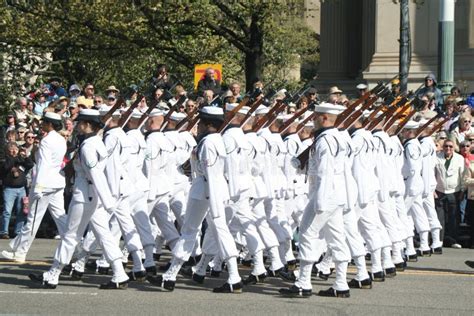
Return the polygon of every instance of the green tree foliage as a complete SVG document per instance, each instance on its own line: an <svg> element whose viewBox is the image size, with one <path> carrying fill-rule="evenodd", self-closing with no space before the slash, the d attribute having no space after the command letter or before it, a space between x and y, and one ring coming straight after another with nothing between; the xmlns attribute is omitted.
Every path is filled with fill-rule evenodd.
<svg viewBox="0 0 474 316"><path fill-rule="evenodd" d="M0 6L0 42L16 47L32 49L39 55L50 53L53 61L50 70L70 84L74 82L84 83L90 81L103 91L110 83L123 88L131 83L146 82L157 63L169 64L172 74L183 74L181 79L188 87L192 82L192 71L195 63L222 63L224 67L224 81L238 80L246 83L248 89L256 79L277 84L287 77L286 70L302 60L315 60L316 51L318 44L314 36L303 23L304 0L284 1L252 1L248 0L238 1L213 0L191 1L143 1L139 0L109 2L91 1L22 1L9 0ZM9 53L5 44L0 52Z"/></svg>

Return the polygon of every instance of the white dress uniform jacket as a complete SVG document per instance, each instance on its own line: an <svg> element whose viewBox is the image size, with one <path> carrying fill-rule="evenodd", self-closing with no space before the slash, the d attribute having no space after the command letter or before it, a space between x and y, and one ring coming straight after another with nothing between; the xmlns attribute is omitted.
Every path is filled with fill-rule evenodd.
<svg viewBox="0 0 474 316"><path fill-rule="evenodd" d="M408 196L416 196L422 194L424 186L423 181L421 174L422 166L422 154L420 142L416 138L405 141L404 146L404 164L402 169L402 173L405 181L405 186L406 190L405 194Z"/></svg>

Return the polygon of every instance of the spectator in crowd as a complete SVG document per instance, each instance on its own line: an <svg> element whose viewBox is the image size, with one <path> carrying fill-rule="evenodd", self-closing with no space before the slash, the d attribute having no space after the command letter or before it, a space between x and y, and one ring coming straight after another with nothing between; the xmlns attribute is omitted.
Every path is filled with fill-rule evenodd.
<svg viewBox="0 0 474 316"><path fill-rule="evenodd" d="M400 80L398 78L391 80L391 87L392 95L397 96L400 94L401 89L400 84Z"/></svg>
<svg viewBox="0 0 474 316"><path fill-rule="evenodd" d="M80 86L76 84L72 84L69 89L69 97L71 102L75 102L78 97L79 97L81 92L81 88Z"/></svg>
<svg viewBox="0 0 474 316"><path fill-rule="evenodd" d="M217 103L212 101L214 100L214 94L213 90L205 90L203 94L204 99L203 104L204 102L204 106L217 106Z"/></svg>
<svg viewBox="0 0 474 316"><path fill-rule="evenodd" d="M307 108L309 105L309 100L306 96L302 96L304 97L301 97L296 106L298 110L300 109Z"/></svg>
<svg viewBox="0 0 474 316"><path fill-rule="evenodd" d="M441 239L444 235L444 241L446 246L456 248L462 248L457 240L458 236L458 225L460 221L460 204L463 198L463 178L465 170L465 162L463 157L454 151L455 143L451 140L445 140L442 152L438 153L435 169L436 182L437 182L435 194L435 202L438 218L443 228Z"/></svg>
<svg viewBox="0 0 474 316"><path fill-rule="evenodd" d="M460 147L459 154L464 157L465 161L466 167L469 167L470 163L470 162L474 160L474 154L471 153L471 148L474 147L474 144L468 139L473 136L468 135L465 140L460 143Z"/></svg>
<svg viewBox="0 0 474 316"><path fill-rule="evenodd" d="M339 100L340 94L329 94L327 98L327 102L331 104L337 104L338 100Z"/></svg>
<svg viewBox="0 0 474 316"><path fill-rule="evenodd" d="M56 77L52 77L49 81L49 86L50 94L51 98L50 101L53 101L61 97L66 97L67 95L66 91L62 86L62 81L60 78Z"/></svg>
<svg viewBox="0 0 474 316"><path fill-rule="evenodd" d="M143 97L137 107L137 110L141 112L141 113L145 113L148 110L147 101L145 97L144 98ZM115 102L114 103L115 105Z"/></svg>
<svg viewBox="0 0 474 316"><path fill-rule="evenodd" d="M417 96L421 98L422 97L431 91L434 95L434 99L436 103L436 107L441 110L443 103L443 96L441 90L437 87L437 83L436 78L433 74L428 74L425 78L425 83L424 81L425 86L418 91Z"/></svg>
<svg viewBox="0 0 474 316"><path fill-rule="evenodd" d="M423 108L414 115L413 118L414 121L429 120L437 115L437 113L433 109L435 106L435 100L434 95L433 93L429 93L427 94L422 96L421 99L423 102Z"/></svg>
<svg viewBox="0 0 474 316"><path fill-rule="evenodd" d="M36 148L35 143L35 141L34 143L36 136L32 131L27 131L24 136L24 141L25 141L22 147L23 148L24 148L28 157L33 156Z"/></svg>
<svg viewBox="0 0 474 316"><path fill-rule="evenodd" d="M70 103L68 109L67 117L73 119L71 120L75 120L79 114L79 108L77 104L75 103Z"/></svg>
<svg viewBox="0 0 474 316"><path fill-rule="evenodd" d="M109 86L105 91L106 95L111 96L109 95L114 95L116 99L117 98L118 98L120 91L120 90L116 88L116 87L112 85L113 86Z"/></svg>
<svg viewBox="0 0 474 316"><path fill-rule="evenodd" d="M88 108L92 108L94 104L93 102L94 100L94 93L95 89L93 84L91 83L87 83L84 88L83 95L84 99L82 101L84 105ZM77 101L78 103L79 105L79 101Z"/></svg>
<svg viewBox="0 0 474 316"><path fill-rule="evenodd" d="M158 64L160 65L157 65L155 73L151 80L151 90L155 92L157 88L161 89L162 91L166 90L170 90L172 88L173 84L171 81L170 75L168 74L168 70L167 66L163 64Z"/></svg>
<svg viewBox="0 0 474 316"><path fill-rule="evenodd" d="M452 97L457 98L461 96L461 91L458 87L454 86L456 87L452 87L450 91L450 96L454 96Z"/></svg>
<svg viewBox="0 0 474 316"><path fill-rule="evenodd" d="M196 102L190 99L188 99L185 104L185 112L188 114L192 113L196 108Z"/></svg>
<svg viewBox="0 0 474 316"><path fill-rule="evenodd" d="M337 103L337 104L341 105L348 106L350 101L349 101L348 97L344 94L343 94L338 98Z"/></svg>
<svg viewBox="0 0 474 316"><path fill-rule="evenodd" d="M27 123L29 119L29 115L27 107L27 100L25 97L21 97L16 100L16 104L14 112L15 116L17 122L22 122Z"/></svg>
<svg viewBox="0 0 474 316"><path fill-rule="evenodd" d="M474 128L471 126L472 118L470 114L463 114L459 117L458 124L451 133L450 139L454 142L456 151L459 151L459 146L461 142L465 140L467 135L474 134Z"/></svg>
<svg viewBox="0 0 474 316"><path fill-rule="evenodd" d="M13 112L11 112L7 114L6 119L6 123L2 128L4 134L6 139L6 134L7 132L12 130L16 130L16 121L15 116Z"/></svg>
<svg viewBox="0 0 474 316"><path fill-rule="evenodd" d="M204 78L199 81L198 84L197 90L199 95L204 95L205 90L212 90L212 91L214 95L220 94L221 90L221 86L219 81L215 79L215 73L214 69L210 68L206 68Z"/></svg>
<svg viewBox="0 0 474 316"><path fill-rule="evenodd" d="M22 126L17 129L17 144L21 146L23 145L25 141L24 139L25 135L28 130L28 128Z"/></svg>
<svg viewBox="0 0 474 316"><path fill-rule="evenodd" d="M163 94L165 92L160 88L156 88L153 93L153 97L155 101L158 101Z"/></svg>
<svg viewBox="0 0 474 316"><path fill-rule="evenodd" d="M94 106L92 106L96 109L98 109L103 106L104 103L103 100L102 96L98 95L95 95L94 100Z"/></svg>
<svg viewBox="0 0 474 316"><path fill-rule="evenodd" d="M233 82L229 87L230 93L231 91L231 96L235 98L235 102L239 103L242 99L241 92L241 87L239 83L235 82Z"/></svg>
<svg viewBox="0 0 474 316"><path fill-rule="evenodd" d="M312 87L310 88L309 88L305 94L305 96L307 99L307 105L310 106L314 107L314 106L318 99L318 93L316 88Z"/></svg>
<svg viewBox="0 0 474 316"><path fill-rule="evenodd" d="M16 130L9 130L6 134L6 141L7 143L12 142L16 143L18 139L18 135Z"/></svg>
<svg viewBox="0 0 474 316"><path fill-rule="evenodd" d="M18 234L22 227L26 219L22 209L22 201L26 194L25 189L27 185L26 174L34 165L33 161L27 156L25 148L19 149L18 145L14 142L8 142L6 150L6 160L0 170L2 175L4 207L1 220L0 233L0 239L9 239L9 226L12 209L15 213L16 217L16 221L14 229L15 234Z"/></svg>
<svg viewBox="0 0 474 316"><path fill-rule="evenodd" d="M362 97L368 90L368 86L366 84L362 83L361 83L356 86L358 93L357 92L357 97Z"/></svg>
<svg viewBox="0 0 474 316"><path fill-rule="evenodd" d="M330 87L328 95L336 95L338 98L341 94L342 96L343 91L336 86L331 86L333 87Z"/></svg>
<svg viewBox="0 0 474 316"><path fill-rule="evenodd" d="M34 110L34 114L38 116L42 116L45 109L48 107L49 103L47 100L47 95L43 93L39 93L36 97L35 107Z"/></svg>
<svg viewBox="0 0 474 316"><path fill-rule="evenodd" d="M445 113L448 118L449 116L449 120L445 123L444 128L445 131L450 131L456 127L457 126L457 122L459 118L459 114L456 110L457 106L457 104L454 98L450 97L447 97L444 105L445 109Z"/></svg>
<svg viewBox="0 0 474 316"><path fill-rule="evenodd" d="M27 111L28 121L29 123L34 116L35 115L34 112L35 105L33 100L29 99L27 99Z"/></svg>
<svg viewBox="0 0 474 316"><path fill-rule="evenodd" d="M288 105L286 111L287 109L287 114L294 114L296 111L296 104L295 104L291 102Z"/></svg>
<svg viewBox="0 0 474 316"><path fill-rule="evenodd" d="M464 185L467 189L467 202L465 210L465 222L469 225L470 229L469 233L470 235L470 249L474 248L474 160L471 160L468 166L464 175Z"/></svg>

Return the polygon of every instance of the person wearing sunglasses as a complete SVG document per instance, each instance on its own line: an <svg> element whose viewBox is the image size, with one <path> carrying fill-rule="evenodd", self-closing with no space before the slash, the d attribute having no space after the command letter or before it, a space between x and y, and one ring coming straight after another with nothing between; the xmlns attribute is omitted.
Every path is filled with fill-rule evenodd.
<svg viewBox="0 0 474 316"><path fill-rule="evenodd" d="M460 147L460 143L467 139L468 135L472 134L474 133L474 129L472 126L472 122L473 120L471 115L469 114L462 114L459 119L458 121L458 125L451 133L450 139L454 142L455 147L454 147L456 151L459 151Z"/></svg>
<svg viewBox="0 0 474 316"><path fill-rule="evenodd" d="M435 199L436 210L438 214L438 218L443 228L441 232L441 240L444 240L444 245L453 248L462 248L457 240L458 236L458 225L460 221L460 203L463 198L464 189L463 176L466 168L464 158L459 154L454 151L455 145L454 141L447 139L443 145L443 151L437 154L437 159L435 167L436 186Z"/></svg>
<svg viewBox="0 0 474 316"><path fill-rule="evenodd" d="M443 98L442 91L437 87L437 83L436 78L434 74L429 74L425 77L424 82L425 86L418 91L417 96L421 98L423 96L430 92L434 93L434 97L436 101L436 104L437 108L441 108L443 104Z"/></svg>

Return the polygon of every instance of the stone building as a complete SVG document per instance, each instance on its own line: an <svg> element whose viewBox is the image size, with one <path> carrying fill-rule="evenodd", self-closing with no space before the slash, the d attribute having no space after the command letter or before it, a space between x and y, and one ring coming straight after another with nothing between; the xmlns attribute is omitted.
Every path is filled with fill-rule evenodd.
<svg viewBox="0 0 474 316"><path fill-rule="evenodd" d="M367 82L371 87L379 80L392 78L399 71L399 49L400 5L398 0L305 0L307 24L320 36L320 55L319 78L316 84L322 92L335 83L345 91L354 92L356 83ZM438 76L438 34L439 0L409 0L410 20L411 46L412 55L409 76L409 89L416 89L423 81L424 76L431 72ZM454 84L465 93L474 92L474 0L456 0L455 9L455 39Z"/></svg>

